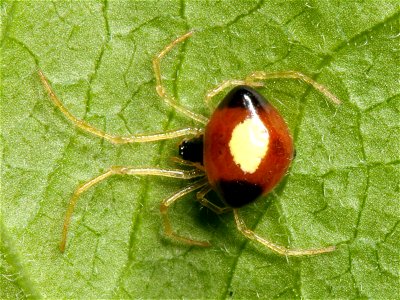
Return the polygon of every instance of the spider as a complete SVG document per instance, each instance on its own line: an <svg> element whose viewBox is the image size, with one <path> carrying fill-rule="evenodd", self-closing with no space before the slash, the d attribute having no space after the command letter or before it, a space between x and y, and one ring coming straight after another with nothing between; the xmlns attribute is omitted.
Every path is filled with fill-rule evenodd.
<svg viewBox="0 0 400 300"><path fill-rule="evenodd" d="M74 209L81 194L111 176L116 175L142 175L167 177L179 179L192 180L189 185L162 201L160 208L165 234L171 238L186 244L200 246L210 246L209 242L196 240L179 235L173 230L168 215L168 210L170 206L187 194L197 191L197 200L204 206L219 214L232 211L237 228L246 238L258 242L279 254L287 256L311 255L335 251L335 245L317 249L290 249L267 240L248 228L239 214L238 209L268 193L276 186L285 174L293 158L294 151L292 138L285 122L277 110L254 89L264 85L263 80L284 78L300 80L310 85L336 104L340 104L340 100L325 87L306 75L296 71L269 72L255 71L242 80L226 80L206 94L205 101L208 106L212 98L228 88L232 88L212 114L210 119L181 106L167 93L162 81L160 61L178 44L192 36L193 30L170 42L152 61L156 84L156 91L166 104L185 116L204 126L202 127L190 127L153 134L143 134L131 136L116 136L103 131L76 117L66 108L56 95L43 72L39 70L38 74L53 103L64 116L80 129L115 144L142 143L186 137L179 145L179 158L174 159L178 163L192 167L190 170L175 169L143 168L127 166L112 166L105 172L77 187L70 200L64 220L60 245L61 252L65 252L68 230ZM207 200L206 195L211 190L216 191L225 206L219 206Z"/></svg>

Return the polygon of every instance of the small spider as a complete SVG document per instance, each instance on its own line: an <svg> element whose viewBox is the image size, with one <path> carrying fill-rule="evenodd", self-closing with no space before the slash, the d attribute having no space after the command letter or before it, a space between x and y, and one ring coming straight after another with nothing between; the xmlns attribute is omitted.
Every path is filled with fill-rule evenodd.
<svg viewBox="0 0 400 300"><path fill-rule="evenodd" d="M167 214L170 206L185 195L197 190L197 200L204 206L217 213L233 212L237 228L243 235L252 240L257 241L279 254L289 256L312 255L334 251L334 246L317 249L290 249L273 243L261 237L247 227L238 212L239 208L270 192L284 176L293 158L294 151L292 138L285 122L277 110L252 88L264 86L261 80L284 78L301 80L312 86L336 104L340 104L340 100L323 86L304 74L294 71L288 71L268 73L261 71L254 72L242 80L227 80L207 93L205 100L208 105L212 98L229 87L234 87L225 97L213 113L210 119L178 105L172 97L167 94L162 82L160 63L163 57L177 45L192 35L191 30L168 45L152 60L156 83L156 91L165 103L184 115L205 126L205 128L186 128L148 135L122 136L115 136L105 132L75 117L59 100L42 71L38 71L40 78L52 101L65 117L82 130L109 141L114 144L120 144L148 142L178 138L184 136L192 136L192 138L184 139L179 146L179 158L174 159L178 163L193 167L189 170L148 168L139 168L127 166L113 166L105 172L81 185L76 189L69 203L64 221L60 246L61 253L65 251L68 229L75 206L81 194L112 175L142 175L159 176L190 180L195 179L191 184L162 201L160 208L166 235L183 243L200 246L210 246L208 242L195 240L178 235L173 230ZM225 206L221 207L207 200L205 196L212 188L219 195Z"/></svg>

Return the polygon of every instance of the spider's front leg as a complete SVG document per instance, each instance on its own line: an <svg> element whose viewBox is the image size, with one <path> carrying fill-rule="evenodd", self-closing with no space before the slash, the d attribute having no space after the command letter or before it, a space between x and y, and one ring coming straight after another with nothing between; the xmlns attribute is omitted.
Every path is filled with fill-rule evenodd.
<svg viewBox="0 0 400 300"><path fill-rule="evenodd" d="M72 215L80 195L92 187L98 184L109 177L115 175L139 175L167 177L181 179L191 179L200 177L204 177L204 173L200 170L196 169L187 171L181 170L174 170L150 168L139 168L120 166L112 166L109 170L79 186L75 191L69 203L63 226L62 237L60 244L60 251L64 253L66 244L69 226L71 221ZM194 184L188 187L186 192L182 194L182 190L175 195L169 200L170 204L185 194L191 191L190 189L204 187L204 182L202 185Z"/></svg>

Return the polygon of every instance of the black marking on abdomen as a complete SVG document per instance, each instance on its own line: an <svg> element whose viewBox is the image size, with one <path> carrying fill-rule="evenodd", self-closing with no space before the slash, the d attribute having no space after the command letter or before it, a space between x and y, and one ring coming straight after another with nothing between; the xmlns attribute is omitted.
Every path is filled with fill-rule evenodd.
<svg viewBox="0 0 400 300"><path fill-rule="evenodd" d="M247 86L237 86L228 93L220 103L218 106L219 109L228 108L232 108L255 109L267 106L269 104L263 96L253 89Z"/></svg>
<svg viewBox="0 0 400 300"><path fill-rule="evenodd" d="M217 183L217 191L222 198L225 203L231 207L238 208L246 205L256 200L263 192L262 186L256 184L241 180L234 180L230 181L222 180Z"/></svg>

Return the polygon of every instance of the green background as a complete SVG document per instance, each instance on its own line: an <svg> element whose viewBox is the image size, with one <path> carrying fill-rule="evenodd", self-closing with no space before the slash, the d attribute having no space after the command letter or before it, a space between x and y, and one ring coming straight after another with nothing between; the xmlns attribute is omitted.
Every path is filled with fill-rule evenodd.
<svg viewBox="0 0 400 300"><path fill-rule="evenodd" d="M290 1L72 2L1 2L1 241L0 298L49 297L112 298L347 298L399 299L399 149L400 95L399 90L400 30L398 1L309 1ZM207 91L226 79L239 79L254 71L299 70L324 84L344 102L341 106L334 106L309 86L295 80L272 80L260 92L282 112L294 136L297 154L288 175L272 193L240 211L248 225L265 238L293 248L314 248L337 244L338 250L330 254L299 258L282 257L253 242L249 242L237 232L231 214L217 216L194 201L194 195L188 196L171 209L171 219L178 233L212 242L211 248L188 247L169 240L163 235L159 209L159 202L187 183L178 180L122 176L111 178L85 193L76 208L65 255L58 248L67 203L77 185L99 174L112 165L171 168L178 141L116 146L76 129L51 103L37 75L39 67L46 74L59 97L75 115L109 132L123 135L159 131L198 125L165 106L156 94L150 59L171 41L191 29L197 30L194 36L171 53L162 65L167 90L185 106L199 113L209 114L203 100Z"/></svg>

